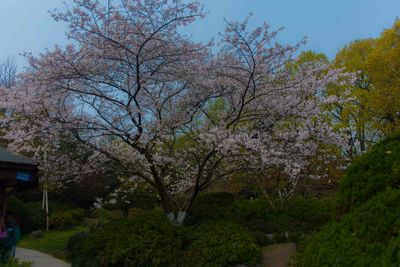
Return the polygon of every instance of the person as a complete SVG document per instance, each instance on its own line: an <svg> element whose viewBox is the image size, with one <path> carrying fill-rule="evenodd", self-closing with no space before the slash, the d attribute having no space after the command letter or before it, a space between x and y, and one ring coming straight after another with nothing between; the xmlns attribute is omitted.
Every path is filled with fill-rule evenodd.
<svg viewBox="0 0 400 267"><path fill-rule="evenodd" d="M13 212L9 212L6 214L5 221L5 225L7 230L7 234L10 241L11 247L11 254L14 258L15 254L16 244L17 244L21 237L21 230L15 216Z"/></svg>
<svg viewBox="0 0 400 267"><path fill-rule="evenodd" d="M5 224L5 216L3 216L3 212L0 212L0 265L1 267L1 263L5 263L10 256L12 256L13 250L13 239L9 238L7 230Z"/></svg>

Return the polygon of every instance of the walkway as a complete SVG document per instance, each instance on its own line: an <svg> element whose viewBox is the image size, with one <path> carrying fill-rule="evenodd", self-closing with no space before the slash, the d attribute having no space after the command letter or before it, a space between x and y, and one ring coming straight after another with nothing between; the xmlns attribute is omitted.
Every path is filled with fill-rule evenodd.
<svg viewBox="0 0 400 267"><path fill-rule="evenodd" d="M16 248L16 255L15 257L20 260L25 261L31 262L33 263L32 267L70 267L71 265L62 261L51 256L34 250L20 248Z"/></svg>
<svg viewBox="0 0 400 267"><path fill-rule="evenodd" d="M263 256L263 266L266 267L285 267L289 266L290 261L292 257L296 254L296 244L292 243L285 243L281 244L276 244L268 246L264 251Z"/></svg>

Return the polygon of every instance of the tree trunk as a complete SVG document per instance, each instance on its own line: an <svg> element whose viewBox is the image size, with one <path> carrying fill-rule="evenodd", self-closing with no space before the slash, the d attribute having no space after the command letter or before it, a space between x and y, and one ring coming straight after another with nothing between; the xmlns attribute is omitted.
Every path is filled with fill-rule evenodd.
<svg viewBox="0 0 400 267"><path fill-rule="evenodd" d="M183 225L188 213L186 212L188 211L178 211L177 215L176 213L176 216L174 212L167 213L167 217L169 221L173 224L178 225Z"/></svg>

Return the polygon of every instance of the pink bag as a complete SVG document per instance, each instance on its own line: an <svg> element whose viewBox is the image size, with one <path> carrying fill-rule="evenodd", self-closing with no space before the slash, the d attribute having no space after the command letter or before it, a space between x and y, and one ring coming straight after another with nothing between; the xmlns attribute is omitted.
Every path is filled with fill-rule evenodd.
<svg viewBox="0 0 400 267"><path fill-rule="evenodd" d="M8 236L7 232L5 231L0 231L0 239L7 238Z"/></svg>

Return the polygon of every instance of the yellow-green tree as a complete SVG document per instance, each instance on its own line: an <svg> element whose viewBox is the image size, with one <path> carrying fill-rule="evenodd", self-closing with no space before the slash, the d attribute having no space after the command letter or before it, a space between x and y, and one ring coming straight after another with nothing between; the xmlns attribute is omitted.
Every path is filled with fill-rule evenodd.
<svg viewBox="0 0 400 267"><path fill-rule="evenodd" d="M400 128L400 20L397 20L391 28L385 30L376 41L376 45L369 55L365 65L366 72L368 73L373 84L369 101L370 106L374 116L374 127L380 130L384 134L389 134Z"/></svg>
<svg viewBox="0 0 400 267"><path fill-rule="evenodd" d="M340 50L334 59L333 66L336 68L341 68L356 75L356 82L350 86L350 95L352 100L336 107L334 115L338 123L338 127L347 130L350 136L349 141L350 149L348 153L350 157L357 155L366 151L370 145L374 143L384 136L393 132L400 128L400 23L398 19L391 28L384 30L378 38L358 40L351 43ZM332 86L330 94L340 95L345 93L344 87L338 86Z"/></svg>
<svg viewBox="0 0 400 267"><path fill-rule="evenodd" d="M366 151L371 144L373 144L379 135L379 131L372 126L373 114L370 107L371 97L371 92L373 85L372 81L366 66L370 55L376 46L376 39L366 39L355 41L341 49L336 56L333 62L333 67L342 69L347 72L354 73L356 77L355 83L349 84L342 86L333 85L330 89L330 94L341 96L347 93L351 100L334 107L333 115L337 123L338 129L346 129L349 137L348 143L349 147L347 153L350 158Z"/></svg>

